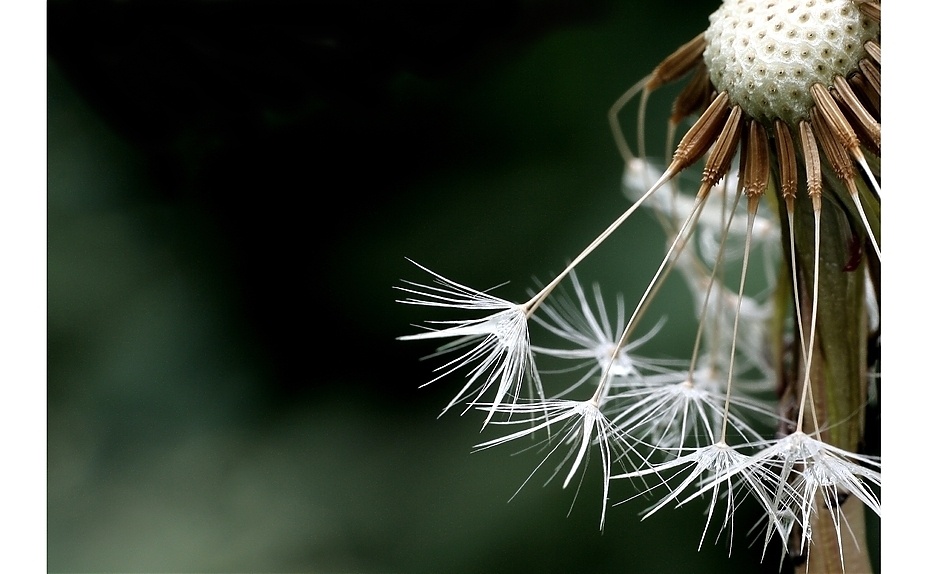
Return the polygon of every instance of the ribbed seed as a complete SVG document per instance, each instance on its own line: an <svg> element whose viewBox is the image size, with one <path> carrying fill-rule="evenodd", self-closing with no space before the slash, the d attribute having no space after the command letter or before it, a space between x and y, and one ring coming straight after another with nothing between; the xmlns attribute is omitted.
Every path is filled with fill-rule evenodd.
<svg viewBox="0 0 925 574"><path fill-rule="evenodd" d="M701 61L700 65L696 68L690 80L678 95L673 104L670 119L671 123L677 125L686 117L699 112L706 108L709 103L713 90L706 65Z"/></svg>
<svg viewBox="0 0 925 574"><path fill-rule="evenodd" d="M762 125L754 120L749 121L748 134L747 157L745 161L745 168L743 180L743 191L749 199L750 207L753 200L759 197L766 191L770 173L770 158L767 134Z"/></svg>
<svg viewBox="0 0 925 574"><path fill-rule="evenodd" d="M861 128L861 134L867 135L869 139L875 147L869 148L879 156L880 155L881 133L881 125L867 110L843 77L837 76L834 80L834 88L852 117L856 120L857 125Z"/></svg>
<svg viewBox="0 0 925 574"><path fill-rule="evenodd" d="M880 96L862 73L857 73L851 75L848 79L849 83L858 97L864 100L865 106L879 122L880 116Z"/></svg>
<svg viewBox="0 0 925 574"><path fill-rule="evenodd" d="M740 139L743 113L740 106L734 106L731 110L724 126L711 151L704 168L701 186L698 197L708 192L729 170L731 161L735 154L737 145Z"/></svg>
<svg viewBox="0 0 925 574"><path fill-rule="evenodd" d="M673 156L672 162L668 169L669 172L675 170L675 174L684 169L702 157L717 138L724 124L729 111L728 104L729 99L726 91L718 95L681 140Z"/></svg>
<svg viewBox="0 0 925 574"><path fill-rule="evenodd" d="M859 62L859 68L861 72L876 92L878 98L881 96L881 78L879 69L867 59L864 59Z"/></svg>
<svg viewBox="0 0 925 574"><path fill-rule="evenodd" d="M817 109L828 125L834 135L841 144L844 150L859 161L863 160L858 137L828 90L823 85L816 83L810 89Z"/></svg>
<svg viewBox="0 0 925 574"><path fill-rule="evenodd" d="M849 187L849 191L853 189L853 193L857 193L853 179L856 172L854 165L845 148L839 141L837 137L833 132L818 106L810 109L810 115L815 133L822 148L822 152L828 160L838 178Z"/></svg>
<svg viewBox="0 0 925 574"><path fill-rule="evenodd" d="M807 183L807 188L808 194L812 199L814 210L821 210L821 197L823 184L821 170L821 157L811 125L808 121L802 120L799 125L801 141L803 152Z"/></svg>
<svg viewBox="0 0 925 574"><path fill-rule="evenodd" d="M863 2L858 4L858 8L864 15L869 17L879 23L881 20L881 7L879 2Z"/></svg>
<svg viewBox="0 0 925 574"><path fill-rule="evenodd" d="M882 65L881 60L881 49L879 43L872 40L870 40L864 44L865 49L878 65Z"/></svg>
<svg viewBox="0 0 925 574"><path fill-rule="evenodd" d="M706 42L703 32L683 45L659 64L652 73L651 77L645 86L646 90L651 91L680 78L699 62L702 62L702 56L706 46Z"/></svg>
<svg viewBox="0 0 925 574"><path fill-rule="evenodd" d="M778 119L774 121L775 137L775 146L779 164L780 178L779 182L781 195L787 204L788 211L792 211L797 188L797 164L792 135L788 126L784 121Z"/></svg>

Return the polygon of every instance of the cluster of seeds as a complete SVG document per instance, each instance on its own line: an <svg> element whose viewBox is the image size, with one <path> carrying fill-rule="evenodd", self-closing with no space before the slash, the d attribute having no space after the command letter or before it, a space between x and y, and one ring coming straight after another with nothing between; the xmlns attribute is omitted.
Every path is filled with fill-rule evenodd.
<svg viewBox="0 0 925 574"><path fill-rule="evenodd" d="M523 439L540 439L548 454L567 451L553 472L567 468L565 487L578 475L591 452L599 451L603 470L602 528L612 481L629 478L645 493L665 488L647 514L700 499L708 500L707 523L730 529L741 498L752 497L765 509L764 546L777 537L795 562L808 560L811 546L824 547L814 567L820 572L861 568L867 561L863 540L863 505L880 515L880 459L861 452L865 386L878 370L880 290L880 3L859 0L726 0L710 18L710 28L675 51L614 104L609 118L627 170L623 182L635 201L554 278L520 304L465 286L430 271L434 284L405 282L406 304L474 313L474 318L438 322L403 340L448 340L435 355L456 354L438 370L431 383L455 373L465 381L446 409L459 405L488 414L484 422L514 430L475 446L480 450ZM643 205L655 211L670 240L667 252L628 318L619 299L616 323L609 316L598 285L589 298L573 270ZM700 324L688 359L642 357L636 349L657 335L663 324L634 339L632 335L669 274L677 268L691 286ZM650 92L688 76L667 118L669 141L690 115L696 117L662 170L644 153L646 104ZM757 243L774 250L786 272L771 278L763 302L745 293L750 252ZM639 99L637 151L628 146L617 115L637 95ZM702 163L698 188L685 193L676 176ZM561 347L540 346L530 341L537 327L561 339ZM731 263L742 266L737 291L724 284L723 271ZM551 372L573 377L562 391L540 381ZM751 390L777 392L777 404L756 402ZM559 360L562 368L541 369L536 361ZM569 277L574 296L557 289ZM757 418L777 428L776 434L752 422ZM849 531L854 547L842 544L842 529Z"/></svg>

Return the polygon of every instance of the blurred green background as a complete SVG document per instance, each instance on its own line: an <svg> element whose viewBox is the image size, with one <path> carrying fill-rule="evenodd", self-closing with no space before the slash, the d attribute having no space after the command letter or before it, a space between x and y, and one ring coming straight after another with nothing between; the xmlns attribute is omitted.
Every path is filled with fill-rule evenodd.
<svg viewBox="0 0 925 574"><path fill-rule="evenodd" d="M697 552L706 505L662 512L641 523L638 514L649 504L640 498L610 511L604 533L599 532L600 469L592 464L570 513L574 490L543 484L551 468L542 470L511 502L507 501L540 460L534 451L512 456L522 445L471 454L471 446L484 439L479 416L435 418L459 387L455 379L419 389L439 363L420 360L433 346L394 340L429 318L425 310L395 304L400 279L426 280L406 257L465 284L482 289L510 280L499 293L518 300L536 277L549 278L628 205L619 187L622 168L605 115L613 101L673 49L703 29L716 1L478 0L464 2L358 1L51 1L48 6L48 567L51 572L198 572L777 572L777 549L759 566L760 545L748 531L758 516L748 507L738 515L731 559L724 539ZM641 214L579 269L582 278L635 301L664 253L663 234L648 214ZM651 315L670 314L673 322L646 354L685 356L694 330L691 302L678 281L670 284ZM669 100L656 97L649 105L657 119ZM623 483L610 494L617 501L635 492Z"/></svg>

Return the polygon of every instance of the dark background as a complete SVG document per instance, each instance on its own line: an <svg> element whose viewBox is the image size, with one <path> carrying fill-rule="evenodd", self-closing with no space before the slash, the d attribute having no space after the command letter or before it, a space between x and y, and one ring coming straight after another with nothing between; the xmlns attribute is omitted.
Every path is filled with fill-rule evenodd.
<svg viewBox="0 0 925 574"><path fill-rule="evenodd" d="M748 507L738 514L732 559L723 540L697 550L704 519L699 505L638 521L644 499L610 510L604 533L598 531L600 471L592 466L570 515L574 487L563 491L559 479L543 489L543 471L511 502L506 502L540 460L509 447L470 455L472 445L482 440L479 417L435 416L459 388L454 380L419 389L437 363L419 361L433 346L394 340L428 318L424 310L395 304L400 279L427 280L406 256L467 285L483 289L510 279L501 294L518 300L536 277L550 277L628 205L620 190L621 165L605 116L613 101L673 49L703 29L716 2L562 0L376 1L51 1L48 5L48 564L51 571L535 572L749 572L761 556L750 528L758 516ZM642 213L582 267L582 276L635 301L665 248L662 232ZM671 336L647 350L684 357L694 329L692 306L678 283L669 286L659 308L674 317ZM665 101L655 97L650 105L660 131ZM756 570L777 571L777 549ZM634 494L629 484L611 490L614 501Z"/></svg>

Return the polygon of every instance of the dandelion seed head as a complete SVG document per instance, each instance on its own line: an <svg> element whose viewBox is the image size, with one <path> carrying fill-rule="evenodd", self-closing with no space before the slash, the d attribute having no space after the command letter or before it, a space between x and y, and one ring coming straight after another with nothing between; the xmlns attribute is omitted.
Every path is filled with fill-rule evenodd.
<svg viewBox="0 0 925 574"><path fill-rule="evenodd" d="M745 496L756 499L765 512L764 547L778 535L787 547L797 543L807 560L811 544L842 555L843 532L855 536L841 502L854 497L879 515L880 459L844 450L822 440L833 423L863 411L863 405L820 402L809 391L815 371L826 372L826 392L857 384L851 371L830 377L826 364L859 365L866 356L861 332L838 341L845 324L879 327L879 264L866 268L866 305L830 305L826 285L841 284L843 260L832 261L833 222L847 202L829 202L822 217L822 195L852 199L874 253L879 258L879 163L868 160L880 156L880 3L849 0L726 0L710 18L710 28L680 47L615 102L609 115L617 145L626 163L624 190L635 201L551 280L521 306L434 275L434 286L411 283L399 288L412 295L403 303L468 311L478 318L430 323L424 332L401 339L447 339L437 353L458 352L436 379L461 369L467 381L449 406L463 402L488 414L486 423L518 429L475 446L477 451L529 436L547 452L540 466L558 453L553 475L564 474L563 487L582 482L590 455L598 450L603 472L601 527L608 502L610 480L617 478L651 480L639 494L668 489L645 514L706 498L707 518L701 545L712 522L731 537L736 509ZM620 295L615 316L609 315L599 285L585 292L574 269L643 205L651 210L669 238L666 254L628 319ZM639 356L637 349L656 336L669 319L665 316L645 335L635 332L671 272L678 271L691 292L699 325L688 359ZM690 79L675 101L668 122L669 151L683 118L699 114L661 170L645 153L646 102L653 91L686 76ZM636 153L623 135L618 113L639 94ZM528 325L544 328L544 346L531 344ZM782 421L796 395L801 397L796 421ZM801 430L773 440L766 439L774 427ZM534 358L539 360L552 395L545 397ZM763 287L747 271L764 262ZM777 409L764 403L773 389L781 399ZM863 377L874 378L878 366L869 360ZM827 540L828 517L834 524L834 546ZM836 441L840 447L860 444L857 437ZM702 161L700 181L688 169ZM740 267L736 289L731 288L733 267ZM869 250L859 245L856 268ZM520 388L537 391L523 400ZM569 278L573 292L558 288Z"/></svg>
<svg viewBox="0 0 925 574"><path fill-rule="evenodd" d="M865 56L864 42L876 38L880 27L863 15L853 0L834 0L828 3L809 0L793 1L789 10L782 7L784 3L761 0L725 0L722 6L710 18L710 25L706 33L707 46L704 57L713 83L719 91L728 91L731 101L739 104L748 115L765 122L780 118L794 126L799 119L807 119L809 110L814 104L809 88L816 82L831 87L834 76L847 76Z"/></svg>

